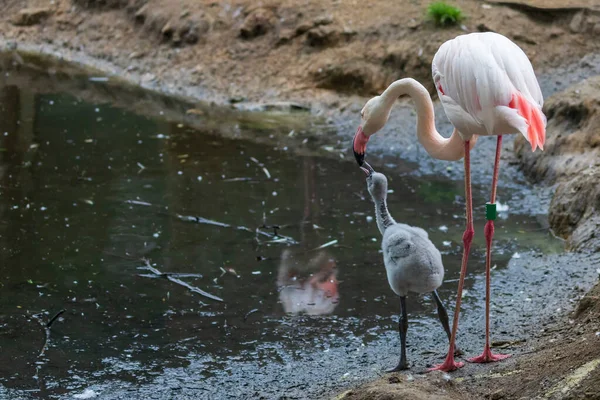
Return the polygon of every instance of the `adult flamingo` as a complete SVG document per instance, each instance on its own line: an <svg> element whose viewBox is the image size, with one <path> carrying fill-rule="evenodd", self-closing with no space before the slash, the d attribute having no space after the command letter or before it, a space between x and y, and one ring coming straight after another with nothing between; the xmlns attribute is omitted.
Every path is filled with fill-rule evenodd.
<svg viewBox="0 0 600 400"><path fill-rule="evenodd" d="M462 35L444 43L435 54L432 64L432 73L437 92L448 118L455 128L449 139L442 137L435 128L433 104L427 90L419 82L409 78L395 81L380 95L369 100L361 111L361 123L354 137L353 148L358 165L363 165L368 138L381 129L388 120L390 111L396 99L403 94L409 95L415 103L417 114L417 138L432 157L443 160L458 160L464 157L466 210L466 229L463 236L464 247L449 351L444 363L432 368L451 372L464 364L454 360L454 350L463 286L471 243L474 236L470 168L470 151L479 136L497 136L497 145L495 157L490 201L486 206L486 224L484 230L486 241L486 341L482 355L468 360L472 362L491 362L503 359L509 355L494 355L490 349L490 281L491 245L494 233L495 203L502 135L521 133L530 143L534 152L537 147L544 150L546 119L542 112L543 98L531 64L524 52L514 43L498 33L485 32Z"/></svg>

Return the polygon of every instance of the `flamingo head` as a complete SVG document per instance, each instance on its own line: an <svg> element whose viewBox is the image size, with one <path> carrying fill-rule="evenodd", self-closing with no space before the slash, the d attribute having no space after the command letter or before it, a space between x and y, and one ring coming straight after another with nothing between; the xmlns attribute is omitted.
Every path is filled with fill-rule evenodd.
<svg viewBox="0 0 600 400"><path fill-rule="evenodd" d="M359 166L363 166L366 150L366 146L370 136L382 129L386 124L389 117L391 107L387 107L381 96L377 96L370 99L365 105L361 111L361 122L357 130L353 140L353 150L355 158Z"/></svg>

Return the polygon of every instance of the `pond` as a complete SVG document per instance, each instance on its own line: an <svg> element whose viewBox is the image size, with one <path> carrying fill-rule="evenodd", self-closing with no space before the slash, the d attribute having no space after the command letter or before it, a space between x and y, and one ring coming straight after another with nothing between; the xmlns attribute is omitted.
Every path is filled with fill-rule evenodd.
<svg viewBox="0 0 600 400"><path fill-rule="evenodd" d="M0 290L3 296L0 318L0 384L8 397L85 398L85 393L106 398L179 398L192 392L192 398L298 397L316 396L376 374L396 361L398 350L396 327L399 302L387 284L373 211L362 172L350 161L297 154L290 149L221 137L212 129L204 131L161 118L137 115L114 106L84 102L77 94L44 92L5 81L0 88ZM443 254L447 280L439 292L451 312L460 265L464 207L462 183L429 177L400 176L390 167L381 169L390 179L389 209L396 220L425 228ZM493 258L498 272L520 253L562 251L563 243L554 239L536 217L515 214L507 206L498 224ZM409 297L409 361L421 368L443 356L447 345L430 297ZM475 200L478 232L466 282L467 293L484 273L483 196ZM480 309L482 295L465 295L465 314ZM66 310L45 330L44 325L61 310Z"/></svg>

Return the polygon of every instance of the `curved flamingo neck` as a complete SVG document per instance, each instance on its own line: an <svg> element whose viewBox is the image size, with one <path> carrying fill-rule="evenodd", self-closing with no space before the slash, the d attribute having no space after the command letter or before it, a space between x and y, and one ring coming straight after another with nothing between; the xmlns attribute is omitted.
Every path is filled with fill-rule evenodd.
<svg viewBox="0 0 600 400"><path fill-rule="evenodd" d="M391 108L398 97L405 94L411 97L415 105L417 113L417 137L419 141L430 155L436 159L453 161L458 160L464 157L464 142L455 128L450 138L445 138L439 134L435 126L435 115L432 101L428 92L423 85L411 78L406 78L395 81L383 92L381 96L384 102L385 106Z"/></svg>

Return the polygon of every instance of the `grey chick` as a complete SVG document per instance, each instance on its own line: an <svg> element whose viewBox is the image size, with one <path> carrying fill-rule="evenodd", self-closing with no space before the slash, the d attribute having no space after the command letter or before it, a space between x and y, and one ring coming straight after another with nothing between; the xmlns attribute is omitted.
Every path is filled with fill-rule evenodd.
<svg viewBox="0 0 600 400"><path fill-rule="evenodd" d="M377 225L383 237L382 242L382 248L388 281L392 290L400 296L401 312L399 323L399 330L401 345L401 355L398 366L386 372L393 372L408 369L408 365L406 357L406 337L408 326L406 303L406 297L409 292L421 294L431 292L437 305L438 316L450 341L451 334L447 312L437 293L436 289L442 284L444 276L444 269L440 252L430 240L426 231L421 228L395 222L388 210L386 200L387 196L388 184L386 176L373 170L367 163L361 168L367 175L367 187L375 205L375 210ZM457 348L456 353L461 354Z"/></svg>

